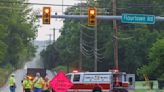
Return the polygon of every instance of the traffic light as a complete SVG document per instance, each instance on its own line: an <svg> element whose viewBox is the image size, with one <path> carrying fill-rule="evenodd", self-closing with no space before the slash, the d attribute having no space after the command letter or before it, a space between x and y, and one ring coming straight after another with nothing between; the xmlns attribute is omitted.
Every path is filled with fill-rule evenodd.
<svg viewBox="0 0 164 92"><path fill-rule="evenodd" d="M97 22L96 15L97 15L96 8L92 7L93 8L89 8L88 11L88 26L96 26Z"/></svg>
<svg viewBox="0 0 164 92"><path fill-rule="evenodd" d="M43 7L43 11L42 20L43 24L50 24L51 20L51 8L49 7Z"/></svg>

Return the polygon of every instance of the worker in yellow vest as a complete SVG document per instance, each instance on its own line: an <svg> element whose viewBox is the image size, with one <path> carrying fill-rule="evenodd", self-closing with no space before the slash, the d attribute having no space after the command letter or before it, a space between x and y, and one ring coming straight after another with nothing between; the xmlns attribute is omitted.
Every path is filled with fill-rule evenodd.
<svg viewBox="0 0 164 92"><path fill-rule="evenodd" d="M44 80L43 79L40 75L40 73L36 73L36 76L33 81L34 92L42 92L42 89L44 84Z"/></svg>
<svg viewBox="0 0 164 92"><path fill-rule="evenodd" d="M15 75L13 74L12 73L9 79L9 84L10 92L15 92L16 86L15 79Z"/></svg>
<svg viewBox="0 0 164 92"><path fill-rule="evenodd" d="M32 86L32 80L31 82L29 75L28 77L27 75L25 80L23 80L23 85L22 83L24 91L27 92L31 92Z"/></svg>
<svg viewBox="0 0 164 92"><path fill-rule="evenodd" d="M43 91L44 92L51 92L50 81L48 78L48 76L45 76L44 80Z"/></svg>

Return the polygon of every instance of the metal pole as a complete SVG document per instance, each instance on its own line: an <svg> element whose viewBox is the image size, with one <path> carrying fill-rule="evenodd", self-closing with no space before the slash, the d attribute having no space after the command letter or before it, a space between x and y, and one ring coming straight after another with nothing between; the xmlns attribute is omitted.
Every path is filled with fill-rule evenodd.
<svg viewBox="0 0 164 92"><path fill-rule="evenodd" d="M79 20L83 19L87 19L88 17L88 15L51 15L51 18L58 18L71 19L79 19ZM98 15L97 18L97 20L102 20L106 21L111 20L121 20L122 16L117 16L103 15ZM155 21L164 21L164 17L156 16L155 19ZM36 15L36 18L42 18L42 15Z"/></svg>
<svg viewBox="0 0 164 92"><path fill-rule="evenodd" d="M55 28L53 28L53 41L55 44Z"/></svg>
<svg viewBox="0 0 164 92"><path fill-rule="evenodd" d="M118 69L118 45L117 32L117 26L116 19L114 19L113 22L113 26L114 34L113 39L114 37L113 41L114 39L114 57L115 65L115 69L119 70ZM116 0L113 0L113 16L116 16Z"/></svg>
<svg viewBox="0 0 164 92"><path fill-rule="evenodd" d="M95 28L95 33L94 37L95 35L94 46L94 59L95 57L94 62L94 71L97 72L97 21L96 19L96 24L94 28ZM96 0L94 0L95 2L96 4ZM97 12L97 11L96 10L96 12Z"/></svg>
<svg viewBox="0 0 164 92"><path fill-rule="evenodd" d="M51 38L52 34L48 34L49 38L49 44L51 44Z"/></svg>
<svg viewBox="0 0 164 92"><path fill-rule="evenodd" d="M82 26L80 26L80 54L79 67L79 71L82 71L82 35L83 29L82 31ZM82 14L82 0L81 1L80 14L81 16ZM80 24L82 24L82 18L80 21Z"/></svg>
<svg viewBox="0 0 164 92"><path fill-rule="evenodd" d="M63 14L63 0L62 1L62 16Z"/></svg>
<svg viewBox="0 0 164 92"><path fill-rule="evenodd" d="M94 71L97 72L97 24L96 22L95 30L95 34L94 37L95 35L94 46L94 58L95 56L94 63Z"/></svg>

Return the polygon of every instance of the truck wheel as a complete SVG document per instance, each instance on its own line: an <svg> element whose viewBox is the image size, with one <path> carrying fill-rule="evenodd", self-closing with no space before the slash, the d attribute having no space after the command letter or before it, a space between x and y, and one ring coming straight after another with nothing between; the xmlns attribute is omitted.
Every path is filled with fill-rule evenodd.
<svg viewBox="0 0 164 92"><path fill-rule="evenodd" d="M113 89L113 92L128 92L128 90L126 89Z"/></svg>
<svg viewBox="0 0 164 92"><path fill-rule="evenodd" d="M101 88L99 87L94 87L92 91L93 92L102 92Z"/></svg>

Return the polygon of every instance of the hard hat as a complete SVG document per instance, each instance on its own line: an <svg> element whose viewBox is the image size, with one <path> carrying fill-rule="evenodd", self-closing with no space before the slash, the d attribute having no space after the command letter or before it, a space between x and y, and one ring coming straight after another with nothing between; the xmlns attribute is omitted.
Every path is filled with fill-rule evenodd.
<svg viewBox="0 0 164 92"><path fill-rule="evenodd" d="M48 76L46 74L45 79L48 79Z"/></svg>
<svg viewBox="0 0 164 92"><path fill-rule="evenodd" d="M38 72L37 71L36 76L40 76L40 73Z"/></svg>
<svg viewBox="0 0 164 92"><path fill-rule="evenodd" d="M11 76L15 76L14 72L13 74L12 72Z"/></svg>

